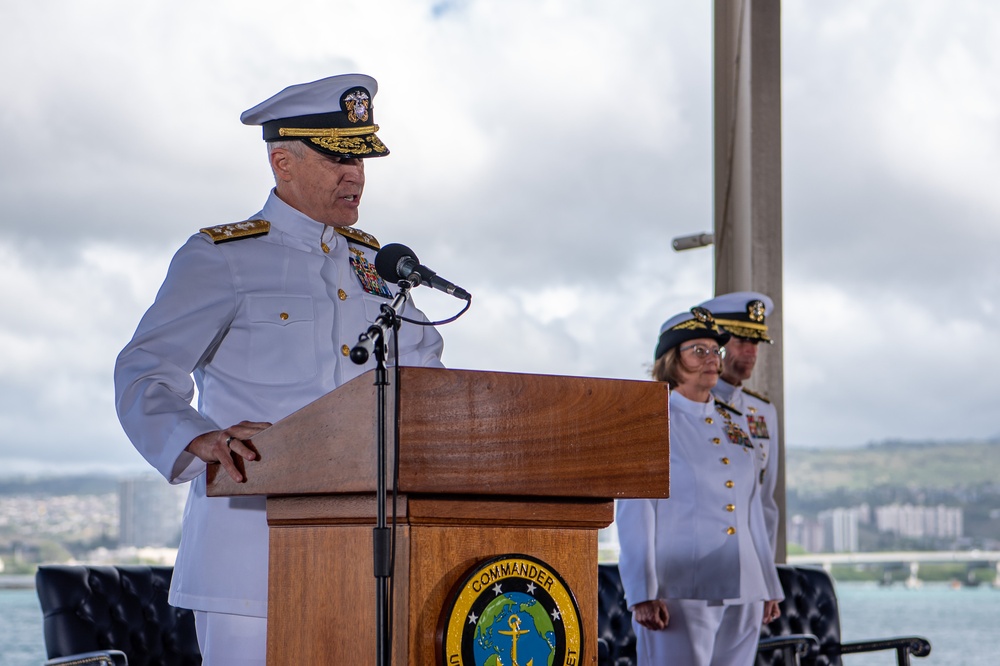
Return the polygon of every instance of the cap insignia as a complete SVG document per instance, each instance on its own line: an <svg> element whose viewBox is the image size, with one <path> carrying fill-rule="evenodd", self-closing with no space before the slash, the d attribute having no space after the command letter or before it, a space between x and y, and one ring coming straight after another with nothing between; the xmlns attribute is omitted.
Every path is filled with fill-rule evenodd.
<svg viewBox="0 0 1000 666"><path fill-rule="evenodd" d="M747 310L749 319L754 322L759 323L763 323L765 319L765 304L760 300L752 300L747 305Z"/></svg>
<svg viewBox="0 0 1000 666"><path fill-rule="evenodd" d="M355 88L346 92L341 99L341 106L347 114L348 120L352 123L365 122L369 119L370 97L367 91L363 88Z"/></svg>
<svg viewBox="0 0 1000 666"><path fill-rule="evenodd" d="M691 311L696 320L704 324L714 324L714 319L710 311L702 307L693 307Z"/></svg>
<svg viewBox="0 0 1000 666"><path fill-rule="evenodd" d="M718 329L715 320L710 311L699 306L690 309L694 318L683 321L672 327L672 330L706 330L718 333Z"/></svg>
<svg viewBox="0 0 1000 666"><path fill-rule="evenodd" d="M253 219L220 226L201 228L200 232L209 236L215 244L263 235L268 233L270 228L270 224L267 220L259 219Z"/></svg>

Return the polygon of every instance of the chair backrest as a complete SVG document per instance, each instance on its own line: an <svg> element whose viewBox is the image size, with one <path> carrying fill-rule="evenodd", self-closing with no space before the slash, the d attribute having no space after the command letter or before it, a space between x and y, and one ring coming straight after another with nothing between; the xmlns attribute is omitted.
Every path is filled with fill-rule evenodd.
<svg viewBox="0 0 1000 666"><path fill-rule="evenodd" d="M820 653L815 662L816 666L841 666L842 662L839 655L841 636L838 605L832 578L823 569L801 566L778 565L778 574L786 598L781 604L781 617L762 628L761 638L794 634L812 634L819 640ZM762 654L757 657L756 666L772 666L783 663L780 653Z"/></svg>
<svg viewBox="0 0 1000 666"><path fill-rule="evenodd" d="M632 627L632 613L628 610L617 564L600 564L598 568L598 639L599 645L598 666L633 666L636 662L636 639Z"/></svg>
<svg viewBox="0 0 1000 666"><path fill-rule="evenodd" d="M124 651L131 666L198 666L201 662L192 611L170 606L166 600L173 568L160 566L91 566L52 565L39 567L36 576L36 588L43 614L43 632L49 660L84 652L113 649Z"/></svg>
<svg viewBox="0 0 1000 666"><path fill-rule="evenodd" d="M782 614L780 618L762 628L761 638L797 634L814 634L820 643L820 654L815 664L819 666L843 666L839 656L840 636L839 611L832 578L821 569L778 565L778 573L786 599L781 604ZM631 623L631 614L627 608L617 564L603 564L598 566L598 666L630 666L636 663L636 640ZM778 651L766 651L757 656L756 666L776 666L785 664L783 652Z"/></svg>

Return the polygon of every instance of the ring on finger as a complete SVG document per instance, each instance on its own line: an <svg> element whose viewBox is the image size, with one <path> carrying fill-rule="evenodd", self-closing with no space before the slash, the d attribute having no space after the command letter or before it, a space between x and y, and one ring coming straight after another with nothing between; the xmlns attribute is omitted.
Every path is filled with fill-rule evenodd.
<svg viewBox="0 0 1000 666"><path fill-rule="evenodd" d="M228 447L234 438L233 436L228 436L225 443Z"/></svg>

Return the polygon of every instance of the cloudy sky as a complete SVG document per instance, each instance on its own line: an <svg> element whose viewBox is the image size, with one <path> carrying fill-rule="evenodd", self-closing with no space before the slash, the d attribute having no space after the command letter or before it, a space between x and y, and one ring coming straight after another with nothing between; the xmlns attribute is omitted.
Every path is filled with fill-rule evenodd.
<svg viewBox="0 0 1000 666"><path fill-rule="evenodd" d="M112 363L154 295L173 252L200 227L242 219L260 209L271 183L259 129L241 126L238 114L287 85L354 70L378 78L377 117L392 157L370 162L360 228L416 249L423 261L475 294L472 311L446 329L445 362L451 367L618 378L644 378L659 326L665 318L713 295L711 249L673 253L670 238L712 228L711 2L636 0L625 4L579 0L412 0L264 3L253 1L47 0L3 5L0 80L0 221L0 472L141 468L144 464L121 433L113 410ZM1000 292L1000 52L995 47L1000 5L980 0L787 1L783 3L783 144L786 436L790 446L851 446L884 439L993 437L1000 433L994 407L998 362L993 352ZM419 302L431 315L449 315L458 301L422 290Z"/></svg>

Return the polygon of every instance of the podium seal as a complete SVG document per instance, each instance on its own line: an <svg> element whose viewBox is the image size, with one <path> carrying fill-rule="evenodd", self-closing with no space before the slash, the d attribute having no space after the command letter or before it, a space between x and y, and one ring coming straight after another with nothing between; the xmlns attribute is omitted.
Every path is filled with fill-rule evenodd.
<svg viewBox="0 0 1000 666"><path fill-rule="evenodd" d="M442 612L439 640L440 663L446 666L576 666L582 662L582 637L579 611L574 595L554 569L539 559L520 554L506 554L482 561L469 570L456 588Z"/></svg>

